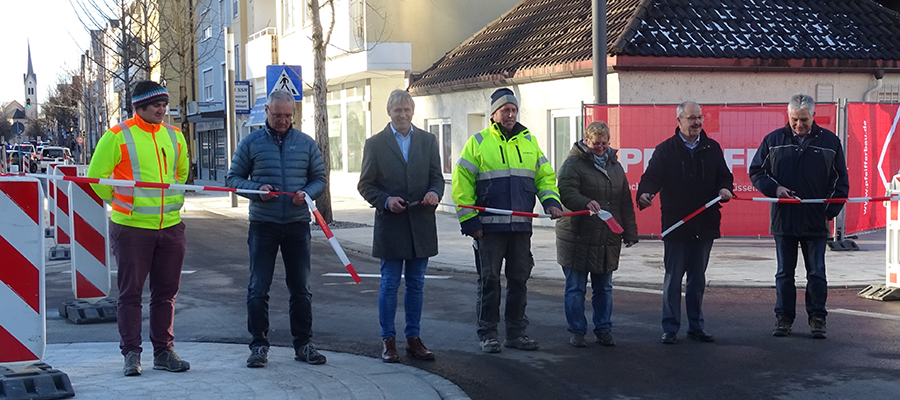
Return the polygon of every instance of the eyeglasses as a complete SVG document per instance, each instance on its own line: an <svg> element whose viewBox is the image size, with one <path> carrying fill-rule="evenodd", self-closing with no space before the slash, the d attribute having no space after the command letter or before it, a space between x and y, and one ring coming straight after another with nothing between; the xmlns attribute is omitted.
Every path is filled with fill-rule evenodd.
<svg viewBox="0 0 900 400"><path fill-rule="evenodd" d="M698 116L694 116L686 117L687 118L681 117L691 122L701 121L704 119L702 115Z"/></svg>

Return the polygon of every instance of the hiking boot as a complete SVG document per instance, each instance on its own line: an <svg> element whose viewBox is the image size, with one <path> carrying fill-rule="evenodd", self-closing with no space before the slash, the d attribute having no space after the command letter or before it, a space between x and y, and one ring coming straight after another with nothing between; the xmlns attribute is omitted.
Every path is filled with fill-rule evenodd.
<svg viewBox="0 0 900 400"><path fill-rule="evenodd" d="M160 370L166 370L172 372L183 372L189 370L190 366L189 362L182 360L172 349L168 349L158 355L154 356L154 364L153 369Z"/></svg>
<svg viewBox="0 0 900 400"><path fill-rule="evenodd" d="M310 342L305 345L295 350L295 360L300 361L306 362L313 365L318 365L326 363L326 357L318 352L315 346Z"/></svg>
<svg viewBox="0 0 900 400"><path fill-rule="evenodd" d="M786 337L791 333L792 329L792 321L784 317L779 317L776 323L776 326L773 331L772 335L776 337Z"/></svg>
<svg viewBox="0 0 900 400"><path fill-rule="evenodd" d="M417 359L422 360L435 360L435 356L434 353L427 349L419 336L413 337L407 338L407 345L406 352L410 355Z"/></svg>
<svg viewBox="0 0 900 400"><path fill-rule="evenodd" d="M395 338L393 337L382 338L383 347L383 351L381 357L383 362L388 363L396 363L400 362L400 358L396 346Z"/></svg>
<svg viewBox="0 0 900 400"><path fill-rule="evenodd" d="M251 354L247 361L247 368L260 368L264 367L267 362L267 354L269 349L268 346L259 346L251 349Z"/></svg>
<svg viewBox="0 0 900 400"><path fill-rule="evenodd" d="M570 339L569 342L573 347L579 347L579 348L588 346L587 345L585 339L585 335L580 333L571 333Z"/></svg>
<svg viewBox="0 0 900 400"><path fill-rule="evenodd" d="M597 335L596 342L604 346L615 346L616 342L610 332L604 331Z"/></svg>
<svg viewBox="0 0 900 400"><path fill-rule="evenodd" d="M498 340L493 338L483 340L480 344L481 348L484 353L498 353L502 351L501 346Z"/></svg>
<svg viewBox="0 0 900 400"><path fill-rule="evenodd" d="M537 350L539 349L539 345L537 341L531 339L527 336L521 336L514 339L508 339L504 342L504 346L509 348L513 348L530 351Z"/></svg>
<svg viewBox="0 0 900 400"><path fill-rule="evenodd" d="M812 317L809 321L811 332L812 338L819 339L826 339L826 323L824 317Z"/></svg>
<svg viewBox="0 0 900 400"><path fill-rule="evenodd" d="M142 372L142 368L140 362L141 353L132 351L124 355L124 367L123 371L125 376L140 376Z"/></svg>

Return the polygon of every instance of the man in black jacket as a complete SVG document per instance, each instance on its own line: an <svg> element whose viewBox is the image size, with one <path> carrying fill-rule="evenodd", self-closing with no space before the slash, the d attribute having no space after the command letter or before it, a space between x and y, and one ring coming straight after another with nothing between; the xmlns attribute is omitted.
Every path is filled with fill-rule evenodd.
<svg viewBox="0 0 900 400"><path fill-rule="evenodd" d="M701 108L696 102L687 101L678 106L676 111L678 124L674 135L657 146L640 181L636 197L640 210L651 206L656 193L660 194L662 229L666 230L719 195L724 203L733 197L733 176L727 167L720 144L709 138L703 129L703 116ZM714 204L664 237L664 259L665 271L662 319L663 334L660 340L666 344L674 344L680 327L681 309L681 281L686 274L685 300L686 312L689 322L688 337L701 342L713 342L715 338L704 331L704 321L701 308L705 285L705 275L714 238L720 237L720 204Z"/></svg>
<svg viewBox="0 0 900 400"><path fill-rule="evenodd" d="M789 124L770 133L763 140L749 168L749 173L754 186L767 197L811 199L816 198L846 198L850 189L844 155L840 141L835 134L814 124L815 104L811 96L803 94L795 94L788 104ZM825 270L825 247L830 231L827 223L838 215L843 207L843 203L815 204L796 204L772 203L770 213L770 232L775 238L777 259L776 288L777 296L775 310L777 320L773 335L781 337L789 335L795 315L796 296L795 277L798 244L802 252L807 273L807 284L805 301L812 338L826 338L826 313L827 284Z"/></svg>

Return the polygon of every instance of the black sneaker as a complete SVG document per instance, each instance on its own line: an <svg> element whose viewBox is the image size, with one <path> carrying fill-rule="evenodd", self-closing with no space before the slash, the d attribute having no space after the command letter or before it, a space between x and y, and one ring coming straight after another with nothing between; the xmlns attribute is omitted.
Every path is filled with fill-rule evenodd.
<svg viewBox="0 0 900 400"><path fill-rule="evenodd" d="M662 334L661 338L661 342L664 344L675 344L677 341L676 334L667 332Z"/></svg>
<svg viewBox="0 0 900 400"><path fill-rule="evenodd" d="M140 376L142 372L142 368L140 362L141 353L132 351L124 355L124 376Z"/></svg>
<svg viewBox="0 0 900 400"><path fill-rule="evenodd" d="M189 362L182 360L172 349L167 349L161 354L154 356L154 364L153 369L158 370L166 370L172 372L183 372L189 370L190 366Z"/></svg>
<svg viewBox="0 0 900 400"><path fill-rule="evenodd" d="M305 345L295 350L295 360L300 361L306 362L313 365L318 365L326 363L326 357L318 352L314 345L310 342Z"/></svg>
<svg viewBox="0 0 900 400"><path fill-rule="evenodd" d="M698 331L691 331L687 332L687 336L692 339L696 341L708 343L714 342L715 340L713 336L709 334L702 330Z"/></svg>
<svg viewBox="0 0 900 400"><path fill-rule="evenodd" d="M504 347L510 348L514 348L522 350L531 351L539 349L539 345L537 341L531 339L527 336L522 336L517 338L504 340Z"/></svg>
<svg viewBox="0 0 900 400"><path fill-rule="evenodd" d="M811 317L809 321L811 332L812 338L819 339L826 339L826 323L824 318L820 317Z"/></svg>
<svg viewBox="0 0 900 400"><path fill-rule="evenodd" d="M571 333L569 342L573 347L577 347L582 348L587 346L585 339L585 335L581 333Z"/></svg>
<svg viewBox="0 0 900 400"><path fill-rule="evenodd" d="M615 340L609 331L602 331L596 338L595 342L600 344L604 346L615 346L616 344Z"/></svg>
<svg viewBox="0 0 900 400"><path fill-rule="evenodd" d="M792 321L784 317L779 317L776 323L776 326L773 331L772 335L776 337L786 337L791 333L792 329Z"/></svg>
<svg viewBox="0 0 900 400"><path fill-rule="evenodd" d="M269 349L268 346L259 346L251 349L251 354L247 361L247 368L260 368L264 367L267 362L267 354Z"/></svg>

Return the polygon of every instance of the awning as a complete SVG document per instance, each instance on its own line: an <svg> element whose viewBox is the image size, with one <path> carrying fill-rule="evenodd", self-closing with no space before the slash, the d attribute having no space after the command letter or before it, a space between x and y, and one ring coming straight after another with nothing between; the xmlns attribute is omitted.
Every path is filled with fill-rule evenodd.
<svg viewBox="0 0 900 400"><path fill-rule="evenodd" d="M247 126L260 126L265 125L266 119L265 108L266 100L266 96L258 96L255 101L254 105L251 110L249 116L244 125Z"/></svg>

